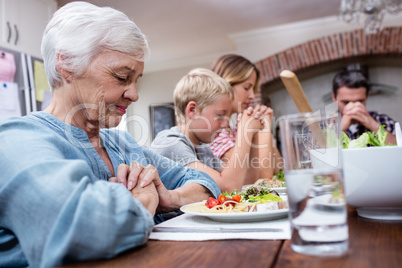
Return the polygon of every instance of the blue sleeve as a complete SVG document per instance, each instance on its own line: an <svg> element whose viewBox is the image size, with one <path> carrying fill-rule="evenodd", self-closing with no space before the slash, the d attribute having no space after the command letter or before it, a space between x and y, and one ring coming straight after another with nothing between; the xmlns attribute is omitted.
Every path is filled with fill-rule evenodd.
<svg viewBox="0 0 402 268"><path fill-rule="evenodd" d="M216 182L208 175L204 172L198 171L188 167L184 167L183 165L178 162L173 161L165 157L155 153L148 149L143 147L143 151L148 163L156 167L158 171L160 177L163 183L168 190L172 190L182 186L189 183L196 183L202 185L208 189L215 197L218 197L220 193L220 189Z"/></svg>
<svg viewBox="0 0 402 268"><path fill-rule="evenodd" d="M71 144L65 141L41 125L18 120L0 125L0 244L0 266L7 266L11 264L22 265L28 264L33 267L53 267L69 261L105 258L110 258L130 248L146 243L148 236L154 225L152 215L121 185L99 180L95 178L88 163L83 160L69 159ZM14 259L10 260L10 255L16 255Z"/></svg>

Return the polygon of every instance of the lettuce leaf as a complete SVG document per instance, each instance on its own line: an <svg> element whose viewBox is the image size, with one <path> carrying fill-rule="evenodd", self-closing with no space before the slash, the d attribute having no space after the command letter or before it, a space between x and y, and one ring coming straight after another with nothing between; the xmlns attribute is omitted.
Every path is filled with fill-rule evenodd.
<svg viewBox="0 0 402 268"><path fill-rule="evenodd" d="M381 146L381 144L379 140L377 139L376 135L372 132L367 132L369 136L369 144L373 146Z"/></svg>
<svg viewBox="0 0 402 268"><path fill-rule="evenodd" d="M274 179L281 180L279 181L285 182L283 170L282 172L282 169L280 169L278 174L274 175L273 178Z"/></svg>
<svg viewBox="0 0 402 268"><path fill-rule="evenodd" d="M283 199L275 194L274 194L269 193L261 195L261 194L257 196L249 196L249 200L259 202L266 203L270 202L274 202L283 201Z"/></svg>
<svg viewBox="0 0 402 268"><path fill-rule="evenodd" d="M349 143L348 148L362 148L367 147L367 144L369 144L370 137L367 132L363 133L358 139L352 140Z"/></svg>
<svg viewBox="0 0 402 268"><path fill-rule="evenodd" d="M350 139L345 132L342 132L342 136L343 148L348 148L349 144L351 140Z"/></svg>
<svg viewBox="0 0 402 268"><path fill-rule="evenodd" d="M343 148L361 148L369 146L367 145L376 146L386 146L386 138L388 134L388 133L385 129L385 125L381 125L377 131L376 133L375 133L368 131L362 134L358 139L352 140L349 139L349 138L344 131L342 135L343 143Z"/></svg>
<svg viewBox="0 0 402 268"><path fill-rule="evenodd" d="M377 135L376 135L380 143L380 146L386 146L386 138L388 134L388 133L385 129L385 125L381 125L377 131Z"/></svg>

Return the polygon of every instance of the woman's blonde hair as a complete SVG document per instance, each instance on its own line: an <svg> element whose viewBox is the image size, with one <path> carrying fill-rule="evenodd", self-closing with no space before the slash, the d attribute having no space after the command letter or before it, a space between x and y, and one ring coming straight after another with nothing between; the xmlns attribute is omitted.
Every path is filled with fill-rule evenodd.
<svg viewBox="0 0 402 268"><path fill-rule="evenodd" d="M231 85L217 74L210 70L202 68L197 68L192 70L181 79L177 84L174 91L174 99L175 111L177 122L181 123L185 123L185 111L187 106L190 101L195 101L201 111L207 106L214 102L218 96L227 95L233 100L234 94Z"/></svg>
<svg viewBox="0 0 402 268"><path fill-rule="evenodd" d="M253 71L255 71L257 76L255 85L254 86L254 92L258 91L260 75L259 71L255 65L247 59L239 55L233 54L226 54L217 59L211 66L211 70L213 71L226 80L232 86L243 82L248 79Z"/></svg>

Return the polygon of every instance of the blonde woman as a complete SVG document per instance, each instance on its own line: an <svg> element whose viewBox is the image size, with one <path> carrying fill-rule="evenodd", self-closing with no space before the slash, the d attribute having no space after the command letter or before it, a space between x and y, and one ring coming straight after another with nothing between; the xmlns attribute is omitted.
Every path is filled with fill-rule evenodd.
<svg viewBox="0 0 402 268"><path fill-rule="evenodd" d="M250 102L255 98L255 94L258 90L260 73L256 66L247 59L239 55L232 54L228 54L222 56L215 61L210 69L223 78L232 86L234 94L234 99L231 106L230 115L243 113L246 110L250 110ZM264 129L257 134L252 141L248 176L246 182L248 184L253 183L260 178L271 178L273 174L278 172L282 162L278 151L274 144L272 134L272 126L273 110L263 105L258 105L252 109L256 113L262 116L265 120ZM229 131L222 131L210 146L215 155L226 162L230 160L236 149L237 140L242 137L238 130L238 125L232 125Z"/></svg>

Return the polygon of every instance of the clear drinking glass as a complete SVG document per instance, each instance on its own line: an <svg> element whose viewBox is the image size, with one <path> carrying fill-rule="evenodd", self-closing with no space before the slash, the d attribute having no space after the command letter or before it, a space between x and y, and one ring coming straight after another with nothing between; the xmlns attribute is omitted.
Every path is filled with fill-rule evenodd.
<svg viewBox="0 0 402 268"><path fill-rule="evenodd" d="M339 113L329 110L312 113L297 114L285 116L279 119L281 138L282 155L284 160L284 170L289 206L289 217L291 225L291 247L296 252L310 255L329 256L340 256L348 249L348 238L347 211L344 193L343 173L341 157L342 141Z"/></svg>

